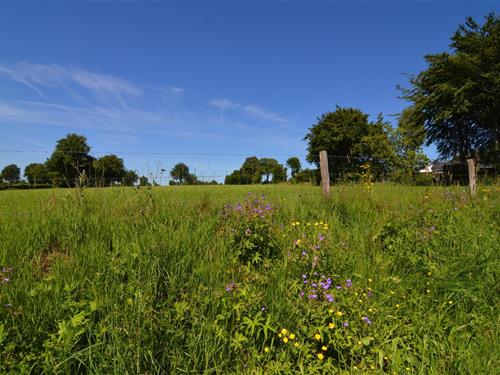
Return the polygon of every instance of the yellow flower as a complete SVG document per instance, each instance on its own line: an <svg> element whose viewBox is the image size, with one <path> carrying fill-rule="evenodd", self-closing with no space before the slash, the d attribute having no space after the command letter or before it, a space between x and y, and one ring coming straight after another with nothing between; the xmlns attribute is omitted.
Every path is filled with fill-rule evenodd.
<svg viewBox="0 0 500 375"><path fill-rule="evenodd" d="M294 340L296 336L294 335L296 334L291 333L289 336L290 339L293 340Z"/></svg>
<svg viewBox="0 0 500 375"><path fill-rule="evenodd" d="M370 278L368 278L368 282L371 283L372 281L372 279Z"/></svg>
<svg viewBox="0 0 500 375"><path fill-rule="evenodd" d="M270 349L268 348L270 347L265 347L264 350L264 352L268 353Z"/></svg>
<svg viewBox="0 0 500 375"><path fill-rule="evenodd" d="M398 308L401 306L398 304L395 305L397 309Z"/></svg>
<svg viewBox="0 0 500 375"><path fill-rule="evenodd" d="M340 317L344 314L340 311L337 311L336 314L339 318Z"/></svg>
<svg viewBox="0 0 500 375"><path fill-rule="evenodd" d="M360 341L357 342L358 345L362 345L362 342Z"/></svg>
<svg viewBox="0 0 500 375"><path fill-rule="evenodd" d="M331 314L335 311L333 309L329 309L329 313Z"/></svg>
<svg viewBox="0 0 500 375"><path fill-rule="evenodd" d="M280 334L279 332L278 337L280 337L281 339L282 335L281 332Z"/></svg>
<svg viewBox="0 0 500 375"><path fill-rule="evenodd" d="M316 222L315 221L314 226L318 226L319 224L320 223Z"/></svg>
<svg viewBox="0 0 500 375"><path fill-rule="evenodd" d="M373 309L371 308L368 309L369 312L373 312Z"/></svg>
<svg viewBox="0 0 500 375"><path fill-rule="evenodd" d="M294 345L294 347L298 347L301 345L297 342L295 342Z"/></svg>
<svg viewBox="0 0 500 375"><path fill-rule="evenodd" d="M451 305L453 302L454 301L450 300L447 302Z"/></svg>
<svg viewBox="0 0 500 375"><path fill-rule="evenodd" d="M286 335L287 333L287 331L284 327L281 331L282 336L283 335Z"/></svg>
<svg viewBox="0 0 500 375"><path fill-rule="evenodd" d="M314 337L318 342L321 338L320 334L315 334Z"/></svg>
<svg viewBox="0 0 500 375"><path fill-rule="evenodd" d="M428 276L431 276L432 274L432 272L428 272Z"/></svg>
<svg viewBox="0 0 500 375"><path fill-rule="evenodd" d="M428 289L425 291L428 293L432 292Z"/></svg>
<svg viewBox="0 0 500 375"><path fill-rule="evenodd" d="M132 298L128 298L127 301L128 304L132 304L133 302Z"/></svg>
<svg viewBox="0 0 500 375"><path fill-rule="evenodd" d="M389 292L391 293L389 294L394 295L394 292L392 291Z"/></svg>
<svg viewBox="0 0 500 375"><path fill-rule="evenodd" d="M283 341L285 344L288 343L288 338L286 337L282 339L284 340Z"/></svg>
<svg viewBox="0 0 500 375"><path fill-rule="evenodd" d="M331 329L335 328L335 324L333 323L329 323L328 327Z"/></svg>
<svg viewBox="0 0 500 375"><path fill-rule="evenodd" d="M300 222L296 221L295 223L297 226L300 225Z"/></svg>
<svg viewBox="0 0 500 375"><path fill-rule="evenodd" d="M371 369L375 369L375 367L373 364L371 365L370 366Z"/></svg>
<svg viewBox="0 0 500 375"><path fill-rule="evenodd" d="M323 360L324 359L324 355L322 353L318 353L317 356L319 360Z"/></svg>
<svg viewBox="0 0 500 375"><path fill-rule="evenodd" d="M321 348L323 351L327 351L328 348L326 346L322 346Z"/></svg>

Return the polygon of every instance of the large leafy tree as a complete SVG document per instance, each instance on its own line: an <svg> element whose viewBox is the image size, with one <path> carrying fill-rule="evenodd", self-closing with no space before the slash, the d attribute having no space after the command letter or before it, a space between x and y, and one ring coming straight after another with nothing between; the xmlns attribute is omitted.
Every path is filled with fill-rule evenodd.
<svg viewBox="0 0 500 375"><path fill-rule="evenodd" d="M283 181L285 179L286 173L283 166L275 159L271 158L261 158L259 161L260 166L259 171L260 175L265 178L264 182L267 183L271 182L275 183ZM269 179L272 177L272 180Z"/></svg>
<svg viewBox="0 0 500 375"><path fill-rule="evenodd" d="M94 170L97 182L101 185L111 185L117 182L121 182L124 177L126 173L126 170L122 159L115 155L106 155L94 161Z"/></svg>
<svg viewBox="0 0 500 375"><path fill-rule="evenodd" d="M488 15L482 25L475 22L472 18L468 18L465 24L460 26L451 39L451 52L447 52L425 56L428 68L416 76L410 76L411 89L402 89L404 98L412 102L412 112L408 116L412 121L424 123L427 145L434 143L442 157L457 157L463 162L478 151L486 157L495 158L498 163L500 156L500 18L492 13Z"/></svg>
<svg viewBox="0 0 500 375"><path fill-rule="evenodd" d="M291 177L294 178L297 173L300 172L301 168L301 164L299 158L297 157L291 157L287 159L286 163L287 165L290 169L291 173Z"/></svg>
<svg viewBox="0 0 500 375"><path fill-rule="evenodd" d="M189 177L189 168L186 164L182 163L177 163L172 169L170 173L171 177L175 180L178 181L179 184L183 184Z"/></svg>
<svg viewBox="0 0 500 375"><path fill-rule="evenodd" d="M15 164L11 164L6 166L2 169L1 175L1 179L2 179L10 183L12 183L20 181L20 168Z"/></svg>
<svg viewBox="0 0 500 375"><path fill-rule="evenodd" d="M257 184L261 183L264 176L264 183L278 183L286 180L286 168L275 159L269 158L262 158L260 159L254 156L246 158L240 169L234 171L225 178L225 184L229 184L233 185L240 184Z"/></svg>
<svg viewBox="0 0 500 375"><path fill-rule="evenodd" d="M376 170L381 173L387 170L394 155L394 151L388 135L388 126L380 115L376 123L368 122L368 115L356 108L345 108L337 106L335 111L326 113L319 117L317 123L312 126L304 139L308 141L308 149L307 161L316 164L319 168L319 153L323 150L327 151L329 158L329 169L332 176L348 172L356 171L361 164L370 161L378 166Z"/></svg>
<svg viewBox="0 0 500 375"><path fill-rule="evenodd" d="M48 170L45 164L39 163L31 163L25 167L24 171L24 175L27 179L30 184L38 184L36 183L49 184L50 182L50 175Z"/></svg>
<svg viewBox="0 0 500 375"><path fill-rule="evenodd" d="M259 159L255 156L251 156L246 158L240 169L240 184L247 184L260 183L262 178L261 167L261 163Z"/></svg>
<svg viewBox="0 0 500 375"><path fill-rule="evenodd" d="M87 176L91 175L92 171L93 158L89 155L90 147L87 143L87 139L84 136L72 133L57 141L55 149L50 157L46 162L47 169L59 178L64 180L67 185L71 186L75 185L78 177L85 173Z"/></svg>

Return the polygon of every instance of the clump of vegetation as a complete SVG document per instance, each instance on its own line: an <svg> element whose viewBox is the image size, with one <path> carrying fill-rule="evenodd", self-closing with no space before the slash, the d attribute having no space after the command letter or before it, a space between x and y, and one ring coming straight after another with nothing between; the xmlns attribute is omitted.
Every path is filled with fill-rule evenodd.
<svg viewBox="0 0 500 375"><path fill-rule="evenodd" d="M235 205L225 204L221 218L223 226L223 231L228 234L231 247L234 251L237 259L254 264L257 264L266 258L271 258L276 255L277 244L273 235L273 215L276 208L268 201L264 195L260 195L253 193L249 193L242 202Z"/></svg>

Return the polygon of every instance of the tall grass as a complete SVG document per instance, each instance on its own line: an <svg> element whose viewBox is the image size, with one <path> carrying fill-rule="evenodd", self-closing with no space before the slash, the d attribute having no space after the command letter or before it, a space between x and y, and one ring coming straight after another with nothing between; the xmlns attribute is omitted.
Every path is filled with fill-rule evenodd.
<svg viewBox="0 0 500 375"><path fill-rule="evenodd" d="M0 373L112 373L121 374L190 373L386 373L487 374L499 371L498 265L500 236L500 191L480 188L475 200L460 188L434 188L375 185L371 193L358 186L334 186L330 200L321 199L319 188L306 186L202 186L143 189L117 188L79 190L9 191L0 192L0 271L0 355ZM265 195L274 207L268 241L279 251L275 256L253 264L236 257L238 245L230 237L237 229L220 218L224 204L242 202L250 191ZM309 301L298 296L304 264L295 241L318 222L328 223L320 267L344 287L334 291L335 303ZM320 325L331 308L352 324L349 331L337 323L333 333ZM320 359L313 334L324 329L325 357ZM283 341L292 331L300 348ZM364 326L358 317L368 313L373 324ZM348 290L343 283L350 278L354 286ZM233 281L235 290L224 290ZM368 289L373 297L361 297Z"/></svg>

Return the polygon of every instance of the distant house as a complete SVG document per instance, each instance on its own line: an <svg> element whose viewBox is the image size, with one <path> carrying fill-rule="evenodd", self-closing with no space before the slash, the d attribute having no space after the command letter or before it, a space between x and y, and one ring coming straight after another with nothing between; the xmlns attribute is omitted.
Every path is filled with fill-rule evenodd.
<svg viewBox="0 0 500 375"><path fill-rule="evenodd" d="M419 173L442 174L444 173L444 169L446 165L448 165L453 164L450 162L434 161L434 162L430 164L424 168L419 170Z"/></svg>

